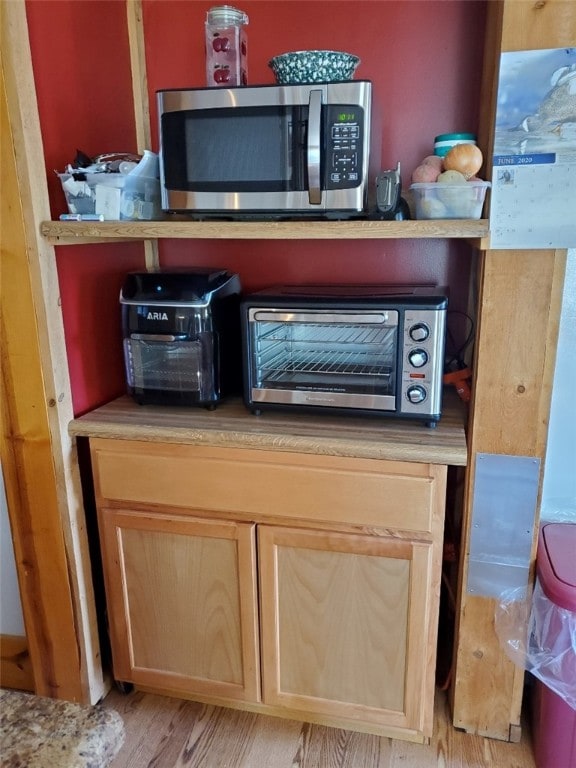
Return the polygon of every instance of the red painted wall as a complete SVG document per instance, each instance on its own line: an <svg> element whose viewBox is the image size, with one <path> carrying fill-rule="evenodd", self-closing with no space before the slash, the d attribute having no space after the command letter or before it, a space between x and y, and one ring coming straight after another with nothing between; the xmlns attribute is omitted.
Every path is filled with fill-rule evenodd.
<svg viewBox="0 0 576 768"><path fill-rule="evenodd" d="M352 52L362 58L355 77L373 80L375 99L382 116L382 162L385 167L394 167L400 159L407 184L411 171L426 154L432 153L434 137L443 131L476 131L484 33L485 2L473 0L283 0L245 0L235 5L248 13L248 84L274 83L274 76L267 63L271 57L284 51L327 48ZM156 89L205 86L204 61L204 25L207 9L219 3L175 0L144 0L144 20L147 37L147 69L149 90L152 96ZM157 117L155 101L151 98L151 113L154 140L157 148Z"/></svg>
<svg viewBox="0 0 576 768"><path fill-rule="evenodd" d="M409 185L411 171L432 148L435 134L451 131L475 131L477 126L486 0L247 0L236 5L248 13L249 84L274 83L267 61L278 52L311 48L331 48L356 53L362 60L355 76L374 82L374 99L382 114L382 167L394 167L400 160L405 188ZM124 0L27 0L30 35L53 217L67 209L54 169L62 170L79 148L90 154L136 150L128 44ZM169 241L160 244L162 266L209 264L239 271L245 291L280 281L371 282L434 281L451 287L451 307L465 308L472 253L466 244L443 240L383 241ZM107 244L56 249L75 412L81 413L124 392L118 292L126 271L143 268L143 250L139 244ZM143 0L148 80L154 151L158 148L155 90L165 88L204 86L204 22L207 9L216 4L199 0Z"/></svg>
<svg viewBox="0 0 576 768"><path fill-rule="evenodd" d="M122 0L27 0L27 11L29 34L46 164L38 173L47 175L52 218L67 210L60 182L54 171L63 171L67 163L73 161L78 147L90 155L111 151L134 151L136 142L125 4ZM57 262L74 410L76 416L125 392L118 300L119 292L125 272L143 267L141 244L104 244L78 247L74 246L57 248Z"/></svg>

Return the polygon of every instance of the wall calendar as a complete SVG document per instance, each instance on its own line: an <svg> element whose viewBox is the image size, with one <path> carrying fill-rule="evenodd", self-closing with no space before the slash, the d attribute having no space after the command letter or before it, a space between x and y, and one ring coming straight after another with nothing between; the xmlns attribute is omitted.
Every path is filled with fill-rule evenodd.
<svg viewBox="0 0 576 768"><path fill-rule="evenodd" d="M492 161L492 187L490 207L491 249L543 249L576 247L576 47L544 50L502 53L500 65L494 151Z"/></svg>

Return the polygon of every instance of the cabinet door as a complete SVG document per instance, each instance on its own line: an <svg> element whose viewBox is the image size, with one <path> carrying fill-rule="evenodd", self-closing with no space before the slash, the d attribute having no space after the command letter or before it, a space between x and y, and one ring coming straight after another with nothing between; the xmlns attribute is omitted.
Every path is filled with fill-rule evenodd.
<svg viewBox="0 0 576 768"><path fill-rule="evenodd" d="M433 570L437 569L432 543L267 526L258 526L259 549L263 670L263 699L266 704L372 724L411 730L417 735L431 735L438 592L437 578L433 583Z"/></svg>
<svg viewBox="0 0 576 768"><path fill-rule="evenodd" d="M183 516L125 510L102 509L99 518L115 678L156 688L252 701L259 701L259 666L254 525L240 523L200 520Z"/></svg>

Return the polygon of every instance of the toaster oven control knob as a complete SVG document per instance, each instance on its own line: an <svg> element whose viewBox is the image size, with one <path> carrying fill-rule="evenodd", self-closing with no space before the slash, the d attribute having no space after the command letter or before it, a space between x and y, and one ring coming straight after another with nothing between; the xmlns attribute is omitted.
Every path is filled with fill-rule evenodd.
<svg viewBox="0 0 576 768"><path fill-rule="evenodd" d="M427 352L423 349L416 348L410 351L408 355L408 360L411 365L415 368L420 368L427 364L429 358Z"/></svg>
<svg viewBox="0 0 576 768"><path fill-rule="evenodd" d="M409 334L410 338L414 341L425 341L429 337L430 333L430 329L426 324L422 323L418 323L409 328Z"/></svg>
<svg viewBox="0 0 576 768"><path fill-rule="evenodd" d="M407 399L413 404L417 404L421 403L425 400L427 395L426 391L423 386L417 385L411 385L406 392Z"/></svg>

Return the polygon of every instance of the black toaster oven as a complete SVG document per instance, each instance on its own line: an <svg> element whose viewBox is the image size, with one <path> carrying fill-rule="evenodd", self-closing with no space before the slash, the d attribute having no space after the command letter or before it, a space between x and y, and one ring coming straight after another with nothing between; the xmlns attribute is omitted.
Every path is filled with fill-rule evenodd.
<svg viewBox="0 0 576 768"><path fill-rule="evenodd" d="M435 426L441 415L446 316L448 300L445 290L429 286L401 285L304 285L276 287L245 296L241 303L242 332L244 355L244 398L247 406L254 414L268 408L287 408L305 410L328 410L385 415L420 420L429 426Z"/></svg>
<svg viewBox="0 0 576 768"><path fill-rule="evenodd" d="M239 276L222 269L199 268L192 270L161 270L153 272L135 272L127 275L121 291L124 361L129 394L140 404L195 405L213 408L224 395L241 393L240 284Z"/></svg>

